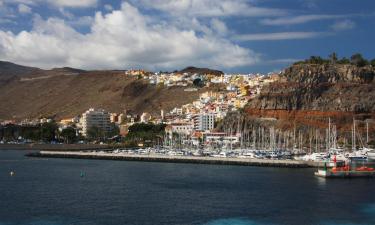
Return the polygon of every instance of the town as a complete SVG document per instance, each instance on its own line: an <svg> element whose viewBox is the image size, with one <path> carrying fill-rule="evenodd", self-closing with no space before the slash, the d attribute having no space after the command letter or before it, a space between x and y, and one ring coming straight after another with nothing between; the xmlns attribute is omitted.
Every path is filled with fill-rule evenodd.
<svg viewBox="0 0 375 225"><path fill-rule="evenodd" d="M203 74L187 72L182 73L176 72L161 72L153 73L142 70L126 70L124 76L135 76L146 81L151 85L176 86L187 87L183 90L188 94L204 87L219 85L218 91L210 91L200 94L199 98L189 104L177 106L167 113L163 110L157 113L153 112L144 112L140 114L129 113L130 109L125 109L121 112L110 112L105 109L91 108L72 118L66 118L57 121L53 118L31 118L20 121L10 120L1 121L0 143L31 143L41 141L47 143L122 143L130 147L153 147L157 145L174 145L176 135L184 137L185 145L188 139L190 144L198 147L204 144L205 140L219 139L230 140L230 144L238 144L239 139L237 133L229 134L216 132L216 126L230 112L237 111L244 107L250 99L255 97L260 93L263 86L279 79L279 73L259 74ZM144 129L149 135L135 134L134 128ZM158 128L155 132L154 126ZM152 133L149 129L154 129Z"/></svg>

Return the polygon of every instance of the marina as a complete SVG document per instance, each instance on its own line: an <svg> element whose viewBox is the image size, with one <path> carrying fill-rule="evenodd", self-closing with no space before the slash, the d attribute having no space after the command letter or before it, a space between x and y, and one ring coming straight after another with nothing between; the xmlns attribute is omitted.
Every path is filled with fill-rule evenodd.
<svg viewBox="0 0 375 225"><path fill-rule="evenodd" d="M122 153L104 152L83 152L43 151L34 153L30 153L26 156L35 157L58 158L67 158L112 160L135 161L158 162L183 163L209 164L228 165L256 166L271 167L301 168L306 168L314 166L318 166L318 164L313 164L301 161L291 160L277 160L257 159L235 158L213 157L205 157L191 156L165 155L149 154L145 155L137 154Z"/></svg>

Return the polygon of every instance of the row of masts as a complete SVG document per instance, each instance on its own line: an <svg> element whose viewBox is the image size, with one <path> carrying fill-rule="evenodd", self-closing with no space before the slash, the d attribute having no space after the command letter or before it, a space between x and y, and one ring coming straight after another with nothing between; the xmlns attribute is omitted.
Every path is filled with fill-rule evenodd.
<svg viewBox="0 0 375 225"><path fill-rule="evenodd" d="M328 128L325 129L325 135L321 135L321 129L312 129L308 132L304 132L300 129L297 136L296 126L293 131L277 129L274 127L267 128L262 126L252 126L250 127L244 126L239 123L238 122L237 129L233 129L234 126L224 127L224 132L226 137L239 137L239 143L233 143L233 141L221 145L221 146L216 143L200 143L199 146L193 144L193 140L191 136L186 134L177 134L170 136L166 135L164 136L163 145L172 149L197 148L201 145L211 147L232 149L237 148L243 149L266 150L303 150L306 152L321 152L339 148L337 143L338 135L336 124L332 124L330 117L328 123ZM358 134L356 126L356 120L353 119L351 148L354 152L359 147L368 147L367 144L364 144L360 135ZM366 121L366 143L369 143L369 130L368 121ZM346 138L344 138L344 143L342 147L348 147L348 142Z"/></svg>

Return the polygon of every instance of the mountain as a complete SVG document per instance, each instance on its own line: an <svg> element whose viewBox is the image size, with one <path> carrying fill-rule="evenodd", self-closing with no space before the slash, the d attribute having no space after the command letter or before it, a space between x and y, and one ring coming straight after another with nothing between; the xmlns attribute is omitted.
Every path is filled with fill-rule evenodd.
<svg viewBox="0 0 375 225"><path fill-rule="evenodd" d="M200 68L189 66L191 67L187 67L177 72L181 73L185 73L196 74L194 73L201 74L208 74L218 76L220 76L224 74L222 71L209 69L207 68Z"/></svg>
<svg viewBox="0 0 375 225"><path fill-rule="evenodd" d="M34 72L39 71L40 71L40 69L32 67L23 66L19 65L9 62L4 61L0 61L0 80L8 79L14 76L24 76L29 75Z"/></svg>
<svg viewBox="0 0 375 225"><path fill-rule="evenodd" d="M248 107L255 109L286 110L309 110L332 111L363 113L375 112L375 68L369 66L363 67L359 67L349 64L326 64L322 65L314 64L298 64L292 66L284 71L281 82L272 83L263 90L261 95L249 103Z"/></svg>
<svg viewBox="0 0 375 225"><path fill-rule="evenodd" d="M338 131L345 132L350 140L350 135L354 117L358 122L358 130L364 134L366 125L365 121L370 121L369 126L370 132L375 130L375 86L375 68L369 65L360 67L352 64L344 64L326 63L320 64L304 63L300 63L291 66L283 71L279 80L266 86L262 89L261 94L250 101L240 114L235 113L227 117L222 126L232 126L235 130L239 120L250 126L255 126L274 127L280 130L287 130L291 131L297 128L301 132L305 135L315 129L323 129L321 132L328 127L328 122L329 118L337 127ZM322 137L326 136L322 133Z"/></svg>
<svg viewBox="0 0 375 225"><path fill-rule="evenodd" d="M0 71L4 71L8 78L5 82L0 82L0 120L14 119L19 120L27 118L52 117L57 119L73 117L82 113L91 107L99 108L103 108L111 112L121 112L125 109L139 114L143 112L148 112L154 115L160 115L160 110L168 111L177 106L189 103L198 98L200 93L210 90L214 87L200 89L195 92L185 92L186 87L169 87L150 85L147 80L139 79L135 76L125 75L124 71L87 71L71 68L57 68L49 70L44 70L36 68L25 67L9 63L3 63L0 67Z"/></svg>

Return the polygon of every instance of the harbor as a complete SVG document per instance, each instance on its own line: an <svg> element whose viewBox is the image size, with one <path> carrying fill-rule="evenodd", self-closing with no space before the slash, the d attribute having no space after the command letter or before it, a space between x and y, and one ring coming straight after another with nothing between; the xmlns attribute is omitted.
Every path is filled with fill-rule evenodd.
<svg viewBox="0 0 375 225"><path fill-rule="evenodd" d="M137 154L120 153L106 152L101 151L101 152L94 151L90 152L57 151L40 151L38 152L30 153L26 156L33 157L56 158L92 159L101 160L113 160L134 161L157 162L182 163L208 164L229 165L253 166L272 167L297 168L304 168L315 167L319 166L319 163L299 161L295 160L279 160L261 159L239 158L210 157L200 156L177 156L165 155L149 154L145 155Z"/></svg>

